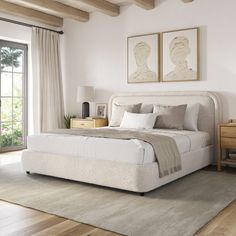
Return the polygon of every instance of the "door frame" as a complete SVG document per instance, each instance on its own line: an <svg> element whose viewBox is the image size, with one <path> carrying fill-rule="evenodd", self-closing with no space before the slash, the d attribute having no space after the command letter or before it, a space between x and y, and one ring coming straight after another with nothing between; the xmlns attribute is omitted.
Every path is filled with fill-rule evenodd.
<svg viewBox="0 0 236 236"><path fill-rule="evenodd" d="M0 143L0 153L25 149L27 146L28 123L28 45L26 44L10 41L0 39L0 48L5 47L15 48L20 49L24 51L24 55L23 60L24 68L23 66L24 71L23 86L22 85L23 92L22 90L23 106L23 117L22 121L23 125L22 134L23 145L17 146L3 147L3 149ZM1 65L0 67L0 99L1 97ZM1 105L0 108L0 124L2 123L1 120ZM1 135L1 126L0 128L0 137Z"/></svg>

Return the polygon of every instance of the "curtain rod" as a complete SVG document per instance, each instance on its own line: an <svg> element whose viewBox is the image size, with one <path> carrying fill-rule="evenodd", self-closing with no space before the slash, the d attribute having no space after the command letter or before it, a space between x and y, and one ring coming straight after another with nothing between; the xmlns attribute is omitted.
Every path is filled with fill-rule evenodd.
<svg viewBox="0 0 236 236"><path fill-rule="evenodd" d="M54 32L60 34L64 34L64 32L62 31L58 31L51 29L47 28L34 25L30 24L17 21L1 17L0 16L0 20L3 21L15 24L21 25L27 27L32 27L30 28L34 27L42 29L48 30L52 32Z"/></svg>

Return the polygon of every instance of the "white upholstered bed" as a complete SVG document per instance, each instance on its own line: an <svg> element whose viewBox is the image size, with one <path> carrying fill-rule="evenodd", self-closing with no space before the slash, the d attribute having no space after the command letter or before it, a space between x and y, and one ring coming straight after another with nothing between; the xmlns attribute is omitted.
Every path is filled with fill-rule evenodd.
<svg viewBox="0 0 236 236"><path fill-rule="evenodd" d="M87 137L68 135L48 134L36 135L28 138L28 149L22 153L22 159L23 169L27 172L36 173L80 181L110 187L117 188L142 193L147 192L206 166L212 162L213 158L216 126L221 118L220 102L216 94L211 92L157 92L153 93L144 93L120 94L112 96L109 102L109 119L111 115L113 103L128 104L139 102L143 104L141 110L147 111L150 105L155 103L169 105L190 104L199 103L200 105L198 124L199 131L173 130L154 130L160 134L170 136L175 140L181 156L182 166L182 170L161 178L159 176L158 169L158 165L151 145L140 140L124 140L104 138Z"/></svg>

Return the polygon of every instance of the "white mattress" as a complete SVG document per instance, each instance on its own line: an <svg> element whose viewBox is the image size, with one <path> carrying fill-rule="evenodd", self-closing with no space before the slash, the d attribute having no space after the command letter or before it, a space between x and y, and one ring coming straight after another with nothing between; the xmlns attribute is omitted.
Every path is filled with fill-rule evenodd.
<svg viewBox="0 0 236 236"><path fill-rule="evenodd" d="M143 164L155 162L156 160L153 149L151 145L143 141L134 139L130 140L125 140L105 138L86 137L73 135L51 134L46 134L34 135L28 137L28 149L32 151L44 152L54 154L77 156L79 157L97 159L115 161L141 165ZM209 133L203 132L184 131L157 129L144 131L147 132L156 133L173 137L181 154L192 151L197 150L209 145L210 141Z"/></svg>

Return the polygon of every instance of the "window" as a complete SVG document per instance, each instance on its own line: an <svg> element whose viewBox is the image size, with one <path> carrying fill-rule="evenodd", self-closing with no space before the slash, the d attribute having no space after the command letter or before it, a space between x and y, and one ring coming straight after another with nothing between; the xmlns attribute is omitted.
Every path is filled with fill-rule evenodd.
<svg viewBox="0 0 236 236"><path fill-rule="evenodd" d="M26 146L27 124L27 45L8 41L0 40L0 106L0 150L1 152L21 149Z"/></svg>

